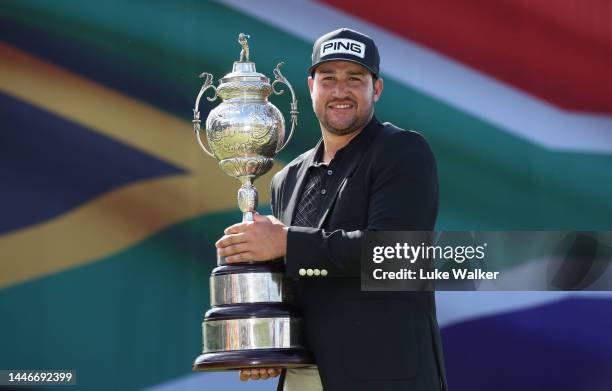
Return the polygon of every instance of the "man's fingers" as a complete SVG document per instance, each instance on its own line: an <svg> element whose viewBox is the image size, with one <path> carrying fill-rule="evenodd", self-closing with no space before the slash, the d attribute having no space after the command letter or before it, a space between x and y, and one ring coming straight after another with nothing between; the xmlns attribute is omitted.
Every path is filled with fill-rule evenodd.
<svg viewBox="0 0 612 391"><path fill-rule="evenodd" d="M244 252L237 254L232 255L225 258L225 262L228 263L237 263L242 262L257 261L257 259L255 259L255 254L249 251L245 252Z"/></svg>
<svg viewBox="0 0 612 391"><path fill-rule="evenodd" d="M280 375L280 369L276 368L260 368L259 371L259 377L263 379L266 379Z"/></svg>
<svg viewBox="0 0 612 391"><path fill-rule="evenodd" d="M247 227L248 223L242 222L241 223L237 223L232 225L233 226L228 227L224 230L224 234L226 235L240 233L245 232Z"/></svg>
<svg viewBox="0 0 612 391"><path fill-rule="evenodd" d="M259 380L260 376L260 372L259 369L255 368L251 370L251 379L254 380Z"/></svg>
<svg viewBox="0 0 612 391"><path fill-rule="evenodd" d="M247 236L243 233L237 233L239 234L235 234L225 235L215 243L216 248L221 248L226 247L230 245L246 242L247 240Z"/></svg>
<svg viewBox="0 0 612 391"><path fill-rule="evenodd" d="M240 379L241 381L245 381L250 379L250 370L248 369L244 369L240 370Z"/></svg>
<svg viewBox="0 0 612 391"><path fill-rule="evenodd" d="M251 369L240 369L240 379L241 381L262 379L263 380L274 377L279 376L281 372L281 368L255 368Z"/></svg>
<svg viewBox="0 0 612 391"><path fill-rule="evenodd" d="M217 254L221 256L229 256L247 251L248 251L248 247L247 243L240 243L232 245L231 245L217 249Z"/></svg>

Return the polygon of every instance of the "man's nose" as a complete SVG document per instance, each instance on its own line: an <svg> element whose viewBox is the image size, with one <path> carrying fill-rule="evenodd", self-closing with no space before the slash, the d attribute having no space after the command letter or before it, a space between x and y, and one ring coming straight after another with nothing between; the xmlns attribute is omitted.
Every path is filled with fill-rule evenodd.
<svg viewBox="0 0 612 391"><path fill-rule="evenodd" d="M333 91L333 96L336 98L344 98L348 96L348 87L347 82L342 80L338 80L335 84L332 93Z"/></svg>

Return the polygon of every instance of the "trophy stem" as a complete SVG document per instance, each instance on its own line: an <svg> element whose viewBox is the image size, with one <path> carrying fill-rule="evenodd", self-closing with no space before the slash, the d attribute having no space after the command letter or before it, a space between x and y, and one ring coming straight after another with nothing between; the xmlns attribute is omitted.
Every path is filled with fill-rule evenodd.
<svg viewBox="0 0 612 391"><path fill-rule="evenodd" d="M243 212L243 217L242 221L245 222L250 222L254 221L253 212L245 212L244 214Z"/></svg>
<svg viewBox="0 0 612 391"><path fill-rule="evenodd" d="M243 213L243 222L254 221L254 217L253 216L256 210L258 203L258 195L257 190L252 184L251 178L247 176L239 178L242 184L242 185L238 191L238 204L240 209Z"/></svg>

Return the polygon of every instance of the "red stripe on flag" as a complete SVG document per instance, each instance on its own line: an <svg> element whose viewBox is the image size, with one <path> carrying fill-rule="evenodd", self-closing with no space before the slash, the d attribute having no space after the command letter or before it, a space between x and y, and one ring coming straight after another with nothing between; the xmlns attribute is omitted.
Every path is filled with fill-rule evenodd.
<svg viewBox="0 0 612 391"><path fill-rule="evenodd" d="M559 0L555 1L539 0L463 0L396 1L376 2L365 0L354 0L350 2L339 0L322 0L326 3L433 49L514 86L566 109L606 113L612 113L612 3L607 0Z"/></svg>

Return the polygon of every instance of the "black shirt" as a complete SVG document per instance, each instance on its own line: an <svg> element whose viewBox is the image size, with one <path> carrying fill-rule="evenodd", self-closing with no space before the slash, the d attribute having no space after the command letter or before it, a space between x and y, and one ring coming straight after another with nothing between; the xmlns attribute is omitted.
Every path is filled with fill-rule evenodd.
<svg viewBox="0 0 612 391"><path fill-rule="evenodd" d="M367 134L371 132L372 119L365 128L346 145L337 151L333 159L327 165L323 161L324 144L321 139L318 144L313 162L309 165L300 196L292 221L292 226L309 227L315 227L320 210L319 210L323 199L328 196L327 191L327 185L333 180L344 177L348 167L342 156L352 153L350 151L359 149L360 145L366 143L369 138Z"/></svg>
<svg viewBox="0 0 612 391"><path fill-rule="evenodd" d="M292 223L293 226L311 227L315 226L316 219L321 203L322 198L326 196L326 189L325 185L327 181L327 176L333 174L332 166L335 164L335 158L328 165L322 162L322 158L324 146L323 143L320 143L314 161L308 168L304 184Z"/></svg>

